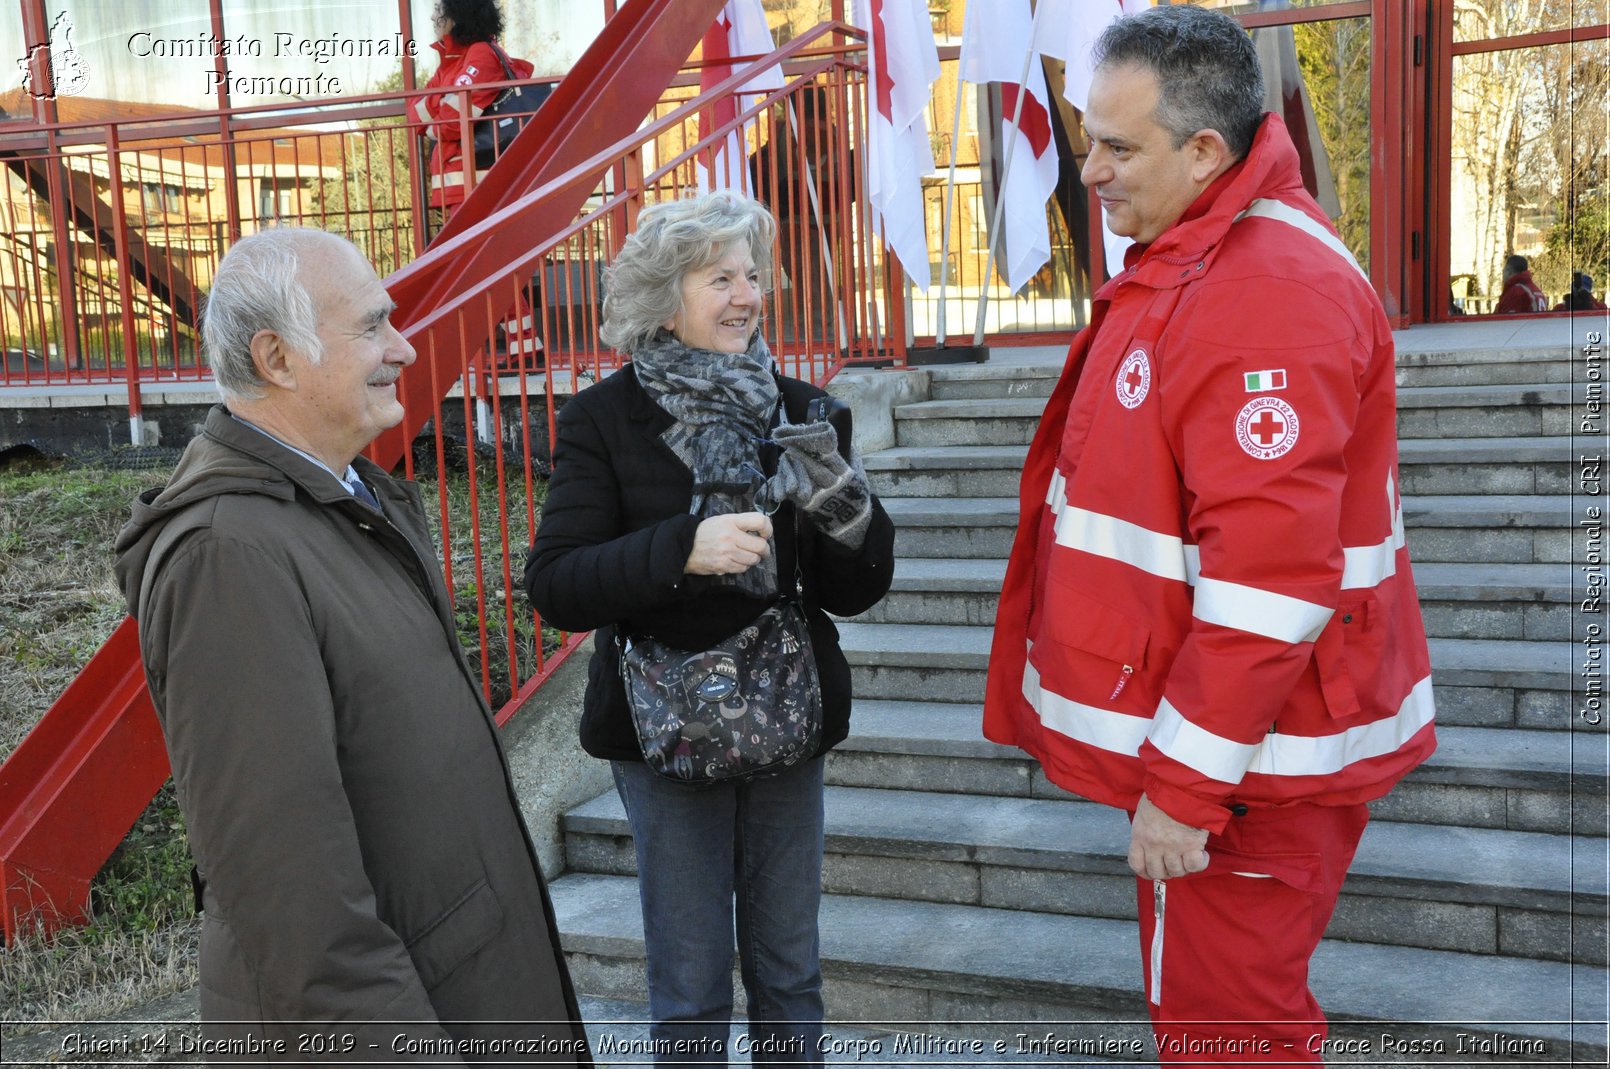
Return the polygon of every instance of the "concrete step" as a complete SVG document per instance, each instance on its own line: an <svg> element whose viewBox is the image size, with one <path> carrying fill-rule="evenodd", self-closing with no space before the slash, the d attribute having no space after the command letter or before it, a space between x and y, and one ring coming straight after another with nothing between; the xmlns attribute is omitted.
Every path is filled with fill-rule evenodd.
<svg viewBox="0 0 1610 1069"><path fill-rule="evenodd" d="M1017 445L1030 443L1045 405L1045 398L1027 398L936 400L900 405L894 409L896 446L938 446Z"/></svg>
<svg viewBox="0 0 1610 1069"><path fill-rule="evenodd" d="M1606 758L1602 739L1587 734L1504 728L1471 728L1438 724L1438 750L1385 798L1371 804L1375 819L1394 822L1598 836L1606 835ZM850 735L829 757L828 782L838 785L1036 798L1072 798L1048 780L1036 762L1015 748L989 743L981 734L982 708L976 704L856 699Z"/></svg>
<svg viewBox="0 0 1610 1069"><path fill-rule="evenodd" d="M1145 1032L1135 924L1131 921L836 894L824 896L820 917L825 994L829 1019L970 1022L972 1028L988 1028L990 1023L1097 1021L1104 1036L1143 1041ZM1600 1059L1606 1054L1605 1030L1572 1025L1573 1021L1602 1021L1607 978L1602 968L1497 956L1325 940L1314 957L1311 985L1332 1023L1331 1037L1380 1045L1383 1033L1456 1047L1459 1035L1521 1037L1550 1060ZM557 920L577 987L583 994L609 996L641 980L642 928L635 881L628 877L577 873L563 876L551 885ZM1494 1022L1498 1009L1513 1020ZM1429 1025L1402 1025L1402 1021L1441 1022Z"/></svg>
<svg viewBox="0 0 1610 1069"><path fill-rule="evenodd" d="M1440 495L1403 498L1403 511L1411 558L1417 562L1508 563L1569 563L1573 558L1573 535L1576 512L1568 495ZM1585 544L1585 535L1576 539Z"/></svg>
<svg viewBox="0 0 1610 1069"><path fill-rule="evenodd" d="M1565 563L1573 560L1573 531L1580 551L1587 551L1587 531L1575 528L1576 514L1568 495L1441 495L1404 498L1404 520L1414 561L1474 563ZM902 557L1007 557L1014 536L1019 506L1016 497L987 498L891 498L882 502L897 526L896 551Z"/></svg>
<svg viewBox="0 0 1610 1069"><path fill-rule="evenodd" d="M1431 562L1414 567L1427 633L1436 638L1571 640L1580 591L1573 592L1573 580L1578 578L1569 564L1460 564ZM886 623L992 625L1005 570L1004 559L905 558L897 560L890 592L877 606L855 618L860 623Z"/></svg>
<svg viewBox="0 0 1610 1069"><path fill-rule="evenodd" d="M1573 429L1573 397L1579 403L1586 397L1586 388L1566 382L1535 385L1500 385L1409 387L1398 390L1398 434L1402 439L1440 439L1474 437L1569 436Z"/></svg>
<svg viewBox="0 0 1610 1069"><path fill-rule="evenodd" d="M905 558L896 560L890 593L869 611L854 618L861 623L895 623L992 625L1006 569L1006 561L1002 559Z"/></svg>
<svg viewBox="0 0 1610 1069"><path fill-rule="evenodd" d="M1398 434L1401 439L1436 439L1496 437L1569 436L1573 429L1573 402L1580 404L1586 398L1586 386L1566 382L1543 384L1409 387L1398 390ZM897 446L994 445L1027 444L1031 439L1045 404L1044 397L933 400L900 405L894 409Z"/></svg>
<svg viewBox="0 0 1610 1069"><path fill-rule="evenodd" d="M986 796L835 786L826 789L824 889L830 892L1123 919L1133 916L1135 885L1125 860L1129 842L1128 820L1118 809L1080 800ZM1604 964L1606 839L1574 841L1565 835L1382 822L1367 829L1328 936L1351 940L1562 961ZM567 865L575 871L636 875L631 836L619 796L611 790L565 814Z"/></svg>
<svg viewBox="0 0 1610 1069"><path fill-rule="evenodd" d="M1485 438L1418 439L1399 440L1401 492L1408 496L1453 494L1550 495L1571 493L1578 473L1573 440L1568 437L1489 437Z"/></svg>
<svg viewBox="0 0 1610 1069"><path fill-rule="evenodd" d="M1570 642L1577 622L1577 605L1583 590L1573 591L1573 581L1581 588L1581 577L1570 564L1468 564L1430 562L1414 564L1414 573L1428 635L1433 637L1452 638L1554 640Z"/></svg>
<svg viewBox="0 0 1610 1069"><path fill-rule="evenodd" d="M1568 338L1562 338L1560 345L1524 347L1507 346L1492 348L1471 347L1452 350L1407 351L1400 345L1396 357L1398 387L1413 387L1560 383L1572 381L1574 360Z"/></svg>
<svg viewBox="0 0 1610 1069"><path fill-rule="evenodd" d="M1062 372L1061 364L1027 365L1014 366L988 363L980 365L941 365L928 368L931 400L950 400L1049 397Z"/></svg>
<svg viewBox="0 0 1610 1069"><path fill-rule="evenodd" d="M1576 652L1570 643L1505 640L1432 639L1430 643L1439 722L1466 726L1515 727L1545 730L1582 730L1601 735L1603 730L1581 719L1573 701L1573 689L1578 685Z"/></svg>
<svg viewBox="0 0 1610 1069"><path fill-rule="evenodd" d="M1576 652L1568 642L1432 638L1430 645L1439 721L1448 725L1598 731L1573 709L1572 696L1580 666L1572 662ZM842 646L852 671L854 692L859 698L976 703L983 699L992 629L982 626L897 624L846 622L838 625Z"/></svg>
<svg viewBox="0 0 1610 1069"><path fill-rule="evenodd" d="M970 498L1013 497L1017 495L1028 445L976 445L972 446L900 446L863 457L871 487L882 497Z"/></svg>
<svg viewBox="0 0 1610 1069"><path fill-rule="evenodd" d="M1005 559L1009 554L1018 521L1017 502L1007 498L889 498L881 502L896 526L895 551L899 557Z"/></svg>
<svg viewBox="0 0 1610 1069"><path fill-rule="evenodd" d="M1410 439L1399 441L1402 492L1407 495L1551 495L1571 493L1577 475L1573 441L1570 437L1488 438ZM998 445L990 446L901 446L864 457L873 489L883 497L1011 497L1017 495L1027 445Z"/></svg>

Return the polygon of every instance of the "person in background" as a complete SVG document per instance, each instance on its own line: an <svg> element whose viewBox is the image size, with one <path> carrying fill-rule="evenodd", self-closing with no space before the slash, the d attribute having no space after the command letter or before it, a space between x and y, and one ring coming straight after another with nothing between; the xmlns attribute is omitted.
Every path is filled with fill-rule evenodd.
<svg viewBox="0 0 1610 1069"><path fill-rule="evenodd" d="M469 86L468 101L471 132L485 109L496 100L501 90L472 88L480 84L506 81L496 40L503 34L503 18L495 0L437 0L432 12L432 25L438 39L430 46L438 53L439 65L425 86L425 90L461 90ZM465 196L465 153L461 117L466 93L447 91L421 96L414 102L415 114L434 146L427 166L430 178L430 205L449 216ZM518 79L531 78L534 68L530 61L505 56ZM468 164L476 183L487 173L476 169L473 159Z"/></svg>
<svg viewBox="0 0 1610 1069"><path fill-rule="evenodd" d="M1572 274L1572 285L1570 291L1561 302L1555 305L1553 310L1558 311L1606 310L1606 305L1593 296L1594 281L1592 277L1583 272L1577 271Z"/></svg>
<svg viewBox="0 0 1610 1069"><path fill-rule="evenodd" d="M538 860L525 827L496 724L463 652L417 485L393 479L358 453L403 417L396 384L416 354L389 320L395 306L367 260L346 240L311 229L271 228L237 242L219 264L201 325L207 358L225 402L209 412L203 433L188 445L167 487L142 494L117 542L117 574L138 627L142 659L165 738L201 887L200 1011L204 1035L252 1061L506 1063L516 1040L541 1064L589 1065L588 1046Z"/></svg>
<svg viewBox="0 0 1610 1069"><path fill-rule="evenodd" d="M471 137L482 114L498 97L503 90L472 88L477 85L508 80L499 57L506 59L516 79L530 78L535 68L529 61L508 56L497 43L504 30L503 15L494 0L437 0L432 12L432 25L438 39L430 45L439 55L439 65L424 89L456 90L471 87L468 98ZM464 145L462 116L466 93L447 91L418 97L414 103L415 114L433 145L427 168L430 183L429 206L440 211L441 221L431 226L432 235L466 197L466 170L470 170L472 183L479 184L488 171L474 160L473 145ZM544 347L533 310L541 306L534 285L523 289L514 307L505 312L494 343L497 366L532 369L540 366Z"/></svg>
<svg viewBox="0 0 1610 1069"><path fill-rule="evenodd" d="M1506 259L1503 269L1503 285L1500 296L1492 314L1521 314L1548 311L1547 298L1533 281L1527 258L1519 255L1511 255Z"/></svg>
<svg viewBox="0 0 1610 1069"><path fill-rule="evenodd" d="M1279 115L1265 114L1258 54L1236 20L1198 6L1168 5L1118 19L1101 35L1085 121L1091 147L1081 178L1100 198L1114 232L1134 239L1123 270L1096 293L1091 326L1079 334L1024 463L1020 521L997 614L983 717L986 737L1036 756L1052 783L1130 814L1129 866L1136 876L1144 988L1161 1063L1320 1063L1325 1021L1307 974L1368 818L1367 807L1435 749L1429 654L1404 538L1397 460L1393 338L1378 295L1303 184L1297 151Z"/></svg>
<svg viewBox="0 0 1610 1069"><path fill-rule="evenodd" d="M826 394L809 383L782 376L759 330L777 230L764 206L733 191L646 207L607 274L601 338L632 358L622 370L573 397L559 412L552 481L524 576L525 589L546 623L568 630L597 632L580 732L585 751L609 761L634 839L646 950L655 1062L725 1064L731 1014L735 924L754 1060L820 1064L823 1010L817 921L823 849L823 759L817 755L768 778L690 786L661 776L644 763L620 674L617 635L651 637L680 650L706 650L748 626L800 575L811 649L820 680L823 752L847 737L851 704L849 668L829 614L856 616L884 597L892 576L894 527L866 482L857 454L843 455L830 422L804 423L809 402ZM776 456L777 474L768 478L762 449Z"/></svg>

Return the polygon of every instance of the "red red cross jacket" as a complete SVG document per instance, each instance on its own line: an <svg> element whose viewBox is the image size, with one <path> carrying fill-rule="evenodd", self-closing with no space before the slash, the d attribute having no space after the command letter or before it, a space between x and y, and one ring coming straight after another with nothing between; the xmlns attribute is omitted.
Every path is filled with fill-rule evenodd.
<svg viewBox="0 0 1610 1069"><path fill-rule="evenodd" d="M415 119L428 124L435 135L435 143L428 165L431 187L430 202L433 207L461 204L465 195L465 184L460 106L464 95L453 92L443 92L417 98L414 105ZM506 80L494 46L485 40L463 45L450 36L432 43L440 59L437 69L426 84L425 89L453 89ZM475 121L502 93L497 89L472 89L468 97L471 132ZM508 61L516 79L530 78L534 69L529 61L509 56ZM483 169L475 172L477 182L486 174Z"/></svg>
<svg viewBox="0 0 1610 1069"><path fill-rule="evenodd" d="M1522 271L1507 280L1493 314L1524 314L1548 311L1548 303L1545 294L1536 286L1530 271Z"/></svg>
<svg viewBox="0 0 1610 1069"><path fill-rule="evenodd" d="M1435 748L1428 648L1404 541L1397 473L1393 339L1376 293L1301 184L1297 154L1279 117L1267 116L1247 159L1214 183L1181 219L1097 293L1092 325L1079 335L1032 444L1022 480L1021 516L996 623L984 718L986 737L1022 748L1040 761L1053 783L1097 801L1133 810L1142 791L1171 817L1220 832L1233 805L1348 804L1380 796Z"/></svg>

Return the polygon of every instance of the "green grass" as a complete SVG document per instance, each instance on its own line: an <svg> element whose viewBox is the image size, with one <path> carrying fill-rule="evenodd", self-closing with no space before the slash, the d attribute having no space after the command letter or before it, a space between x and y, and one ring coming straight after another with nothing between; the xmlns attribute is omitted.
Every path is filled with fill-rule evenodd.
<svg viewBox="0 0 1610 1069"><path fill-rule="evenodd" d="M114 537L127 518L135 494L166 479L167 471L126 471L40 466L27 470L0 470L0 660L9 666L0 676L0 755L9 755L125 615L123 600L112 575ZM190 862L182 821L170 784L158 794L91 886L92 923L63 932L50 942L29 934L0 954L0 1018L8 1022L112 1016L121 1007L193 985L198 934L189 881Z"/></svg>

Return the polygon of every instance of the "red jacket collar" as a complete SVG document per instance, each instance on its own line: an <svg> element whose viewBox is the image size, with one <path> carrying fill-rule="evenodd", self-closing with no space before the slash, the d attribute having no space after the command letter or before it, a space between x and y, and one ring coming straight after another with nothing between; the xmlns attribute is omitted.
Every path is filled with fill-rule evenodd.
<svg viewBox="0 0 1610 1069"><path fill-rule="evenodd" d="M432 42L430 47L436 51L444 60L461 56L466 52L470 46L459 41L450 34L445 37Z"/></svg>

